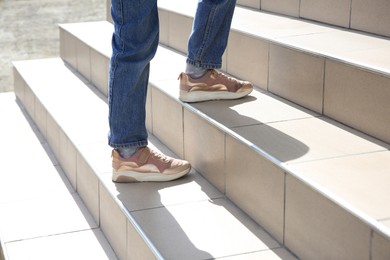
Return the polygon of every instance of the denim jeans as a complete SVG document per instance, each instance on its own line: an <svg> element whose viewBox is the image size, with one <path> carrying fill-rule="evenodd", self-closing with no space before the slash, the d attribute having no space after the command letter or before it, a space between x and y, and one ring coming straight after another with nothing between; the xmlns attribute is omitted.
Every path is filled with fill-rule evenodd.
<svg viewBox="0 0 390 260"><path fill-rule="evenodd" d="M146 146L148 142L148 135L145 124L146 113L145 108L150 66L150 62L156 53L159 39L159 26L157 0L111 0L111 12L114 24L114 31L112 39L112 54L110 66L108 99L109 103L109 128L108 143L113 148L136 147ZM187 62L196 66L209 69L221 67L222 57L226 47L236 0L199 0L191 35L188 42L188 51Z"/></svg>

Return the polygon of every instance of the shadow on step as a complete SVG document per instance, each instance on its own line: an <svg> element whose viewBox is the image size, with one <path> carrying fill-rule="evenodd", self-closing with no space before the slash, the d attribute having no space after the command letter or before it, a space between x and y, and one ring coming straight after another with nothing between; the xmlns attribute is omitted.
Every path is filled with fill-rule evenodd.
<svg viewBox="0 0 390 260"><path fill-rule="evenodd" d="M117 197L125 206L163 257L167 259L213 259L227 256L265 253L279 255L280 259L292 259L281 247L266 231L259 226L221 193L193 170L190 174L176 181L161 183L115 183L118 194Z"/></svg>
<svg viewBox="0 0 390 260"><path fill-rule="evenodd" d="M301 109L290 102L284 101L271 94L259 91L254 91L250 96L236 100L215 101L193 104L194 107L222 125L234 132L239 139L249 141L253 147L260 149L281 162L287 162L302 157L309 152L309 148L306 144L291 136L273 127L276 124L299 119L312 117L316 114L306 109ZM273 107L275 110L271 111Z"/></svg>

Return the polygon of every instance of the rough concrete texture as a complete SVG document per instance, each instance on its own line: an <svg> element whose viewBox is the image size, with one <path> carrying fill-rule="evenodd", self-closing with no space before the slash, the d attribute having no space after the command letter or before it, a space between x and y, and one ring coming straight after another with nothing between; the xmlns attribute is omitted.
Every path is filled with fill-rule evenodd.
<svg viewBox="0 0 390 260"><path fill-rule="evenodd" d="M59 57L59 38L58 23L65 23L91 21L98 21L106 19L106 0L0 0L0 92L13 91L13 85L12 61L55 57Z"/></svg>

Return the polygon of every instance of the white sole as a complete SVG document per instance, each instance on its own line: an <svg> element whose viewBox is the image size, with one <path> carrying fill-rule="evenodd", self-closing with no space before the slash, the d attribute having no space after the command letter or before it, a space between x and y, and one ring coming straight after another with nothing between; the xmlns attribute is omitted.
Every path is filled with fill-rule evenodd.
<svg viewBox="0 0 390 260"><path fill-rule="evenodd" d="M117 172L113 171L112 177L112 181L115 182L125 183L132 182L162 182L171 181L179 178L185 175L189 172L191 168L187 169L186 169L181 172L174 174L151 173L143 173L131 171Z"/></svg>
<svg viewBox="0 0 390 260"><path fill-rule="evenodd" d="M250 94L252 90L244 92L239 92L233 93L235 92L219 91L196 91L192 92L182 91L181 89L180 93L179 98L181 101L190 103L193 102L197 102L215 100L222 100L237 99L241 98Z"/></svg>

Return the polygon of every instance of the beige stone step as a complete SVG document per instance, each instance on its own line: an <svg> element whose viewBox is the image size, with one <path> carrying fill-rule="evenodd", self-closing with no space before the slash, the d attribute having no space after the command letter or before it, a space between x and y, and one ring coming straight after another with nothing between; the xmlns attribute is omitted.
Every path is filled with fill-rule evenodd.
<svg viewBox="0 0 390 260"><path fill-rule="evenodd" d="M224 64L223 69L235 76L249 80L259 87L316 112L327 116L389 143L390 139L390 119L387 115L390 110L389 102L390 92L390 39L310 22L237 7L234 16L228 47L224 57ZM193 16L196 8L196 3L162 0L159 4L160 10L161 42L166 45L185 53L187 46L187 40L191 30Z"/></svg>
<svg viewBox="0 0 390 260"><path fill-rule="evenodd" d="M323 253L333 252L335 257L366 256L370 250L377 250L376 246L366 246L367 241L375 243L388 243L388 216L386 211L389 195L385 185L389 185L388 168L383 160L388 154L389 145L353 129L344 126L322 115L303 108L258 88L246 99L221 102L207 102L189 105L177 101L178 94L177 75L184 67L185 57L160 46L155 60L152 64L150 106L147 123L149 129L179 156L187 158L206 179L223 192L277 239L304 257L314 256L291 238L298 234L294 228L296 215L301 217L300 207L303 198L314 198L312 203L322 203L329 208L321 217L333 221L320 221L322 226L312 228L299 235L305 238L302 243L310 244L313 251L320 250L324 242L332 248ZM345 226L352 220L354 224L330 237L325 231L334 229L335 225ZM357 191L349 195L345 190L357 190L365 185L369 200L362 200ZM318 218L315 208L302 215L302 223ZM322 181L328 174L328 164L332 165L337 162L333 177L327 181ZM66 38L71 32L74 25L64 25L62 37ZM344 171L359 162L365 162L356 168L362 171ZM306 196L300 197L294 186L302 186ZM371 171L377 171L376 167L384 171L372 180ZM362 239L344 245L343 240L350 240L356 236ZM310 234L321 234L319 240L312 240ZM358 183L351 180L356 175L360 177ZM315 168L316 163L322 164L319 169ZM176 132L171 129L181 129ZM340 213L344 218L339 219Z"/></svg>
<svg viewBox="0 0 390 260"><path fill-rule="evenodd" d="M390 11L390 5L388 1L384 0L365 1L361 0L347 1L349 0L339 1L309 0L298 1L300 0L287 1L283 0L239 0L236 2L240 5L249 7L268 12L286 15L293 17L315 21L338 26L345 28L367 32L390 37L390 28L386 25L390 22L388 14Z"/></svg>
<svg viewBox="0 0 390 260"><path fill-rule="evenodd" d="M0 154L1 158L0 169L0 237L1 242L0 259L8 260L37 259L118 259L95 221L69 182L46 140L21 104L17 101L14 92L0 93L0 119L1 123L0 132ZM36 113L43 112L37 108Z"/></svg>
<svg viewBox="0 0 390 260"><path fill-rule="evenodd" d="M387 115L390 110L389 104L390 92L390 43L389 38L366 34L357 31L328 26L323 23L314 23L304 19L298 19L237 7L235 13L228 48L224 58L223 69L232 75L252 81L257 86L314 111L332 118L342 123L389 143L390 139L390 119ZM161 0L159 4L161 33L160 42L184 53L187 51L187 40L192 27L192 22L197 2ZM279 8L295 9L300 3L309 13L336 8L340 10L339 2L322 9L323 1L314 1L311 5L307 2L263 1L262 8L266 11ZM366 8L371 17L383 14L390 6L379 0ZM365 4L357 0L355 12L361 12L352 16L360 21L375 21L367 18L367 14L362 13ZM261 2L248 0L240 3L254 7ZM335 12L323 12L327 16L340 16ZM344 2L345 7L351 4ZM381 26L386 24L381 21Z"/></svg>
<svg viewBox="0 0 390 260"><path fill-rule="evenodd" d="M60 163L63 167L72 185L86 205L120 259L186 259L237 258L250 257L255 258L270 257L270 259L295 259L295 257L257 223L235 205L222 193L194 170L188 176L177 181L165 183L116 184L111 181L111 166L110 149L107 144L107 106L105 98L95 92L94 88L60 59L25 61L15 63L16 93L34 119L46 118L46 124L39 123L37 127L41 128ZM151 133L150 138L151 145L168 154L176 156ZM155 90L151 87L150 100L157 98ZM148 110L152 111L155 104L148 101ZM155 116L152 112L152 124Z"/></svg>
<svg viewBox="0 0 390 260"><path fill-rule="evenodd" d="M351 30L361 31L386 37L390 37L390 28L386 25L390 22L388 14L390 11L390 5L388 1L384 0L376 0L372 1L358 0L351 1L347 0L340 1L308 0L303 1L297 0L237 0L237 5L244 7L271 13L288 16L293 18L320 23L332 25ZM112 22L110 11L110 0L106 0L106 20ZM181 3L192 5L190 1L185 2L181 0Z"/></svg>

